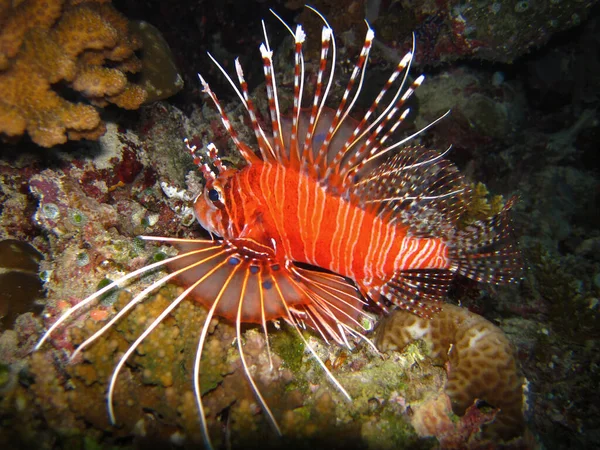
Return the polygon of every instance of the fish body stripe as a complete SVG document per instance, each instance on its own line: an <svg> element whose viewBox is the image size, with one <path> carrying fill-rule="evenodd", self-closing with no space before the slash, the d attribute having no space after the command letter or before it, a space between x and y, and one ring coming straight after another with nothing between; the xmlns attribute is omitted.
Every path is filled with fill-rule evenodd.
<svg viewBox="0 0 600 450"><path fill-rule="evenodd" d="M354 257L353 248L355 250L360 238L360 231L359 226L365 216L359 208L353 207L352 209L352 216L347 236L343 244L343 260L344 266L349 277L356 278L352 267Z"/></svg>
<svg viewBox="0 0 600 450"><path fill-rule="evenodd" d="M230 217L243 218L251 229L248 234L265 243L272 238L276 246L275 251L281 261L292 260L322 267L366 285L381 285L403 270L433 268L448 268L447 248L441 240L433 238L420 238L407 236L407 229L401 225L393 224L339 196L330 193L309 177L293 169L275 164L255 164L243 171L243 175L233 178L231 183L239 183L239 186L229 186L232 191L242 191L229 205Z"/></svg>
<svg viewBox="0 0 600 450"><path fill-rule="evenodd" d="M393 266L396 273L415 268L430 268L441 269L450 267L450 262L448 256L448 248L441 240L432 238L423 238L405 237L400 245L400 249L395 255Z"/></svg>
<svg viewBox="0 0 600 450"><path fill-rule="evenodd" d="M314 227L314 235L316 238L312 240L312 245L311 247L313 260L317 261L317 243L321 241L320 236L324 230L323 223L323 219L325 214L326 208L326 199L328 198L319 191L323 191L318 184L314 183L313 193L315 200L315 206L312 212L313 221Z"/></svg>
<svg viewBox="0 0 600 450"><path fill-rule="evenodd" d="M335 222L334 221L335 226L334 229L336 234L341 232L340 226L343 222L343 218L342 216L345 211L344 205L340 205L340 207L336 209ZM336 243L339 243L339 241L335 239L331 239L329 243L330 254L334 256L334 248ZM331 270L335 272L339 273L339 266L335 266L335 261L332 256L332 266Z"/></svg>
<svg viewBox="0 0 600 450"><path fill-rule="evenodd" d="M297 200L296 216L298 219L298 228L301 246L303 249L303 260L308 261L308 257L307 250L310 237L307 227L306 220L301 220L305 215L305 211L308 211L309 187L308 183L302 183L302 178L298 176L298 180L296 184L297 188Z"/></svg>
<svg viewBox="0 0 600 450"><path fill-rule="evenodd" d="M341 221L340 220L341 227L337 228L335 234L332 238L338 251L332 252L331 259L331 267L335 267L338 273L342 273L342 269L341 262L342 256L341 247L344 240L339 237L345 236L346 230L348 223L348 216L350 208L349 204L345 202L341 202L337 207L342 210L343 215Z"/></svg>
<svg viewBox="0 0 600 450"><path fill-rule="evenodd" d="M376 244L379 240L383 224L384 223L380 220L376 222L375 226L370 234L368 246L366 255L365 260L370 261L373 257L377 248ZM363 283L367 286L371 285L374 277L373 266L372 264L367 264L365 267L366 275Z"/></svg>

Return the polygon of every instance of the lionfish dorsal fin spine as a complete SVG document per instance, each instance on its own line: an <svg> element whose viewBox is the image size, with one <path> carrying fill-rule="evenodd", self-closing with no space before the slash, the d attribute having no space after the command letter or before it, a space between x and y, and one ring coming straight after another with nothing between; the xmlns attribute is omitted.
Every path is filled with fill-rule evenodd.
<svg viewBox="0 0 600 450"><path fill-rule="evenodd" d="M309 121L308 128L305 139L302 154L302 159L308 161L312 167L314 159L312 147L312 143L318 119L320 115L326 99L331 84L329 81L323 95L322 96L323 87L323 78L327 64L327 57L330 47L335 48L335 41L332 36L332 30L325 25L322 29L321 46L321 51L320 60L315 90ZM334 58L331 69L332 75L334 71L335 59Z"/></svg>
<svg viewBox="0 0 600 450"><path fill-rule="evenodd" d="M384 155L400 147L411 140L420 135L443 119L450 114L451 110L449 110L441 116L431 122L414 133L395 143L387 147L382 148L378 148L373 151L369 153L368 157L364 159L361 163L360 167L356 167L356 173L361 168L367 163ZM405 109L401 116L401 119L405 118L411 110L409 109Z"/></svg>
<svg viewBox="0 0 600 450"><path fill-rule="evenodd" d="M412 236L432 237L450 239L454 229L463 213L470 196L470 190L462 175L455 166L440 156L448 152L439 152L418 146L403 147L394 156L370 171L349 187L349 192L359 199L362 207L371 211L378 211L379 216L385 216L386 223L400 222Z"/></svg>
<svg viewBox="0 0 600 450"><path fill-rule="evenodd" d="M263 22L263 27L265 35L265 43L260 45L260 50L263 61L263 65L268 101L270 117L271 117L272 135L274 149L277 159L280 163L284 163L285 153L285 147L281 131L281 127L279 107L275 79L275 74L273 68L273 61L272 57L273 53L269 46L264 21Z"/></svg>
<svg viewBox="0 0 600 450"><path fill-rule="evenodd" d="M294 77L294 93L293 106L292 129L290 144L290 160L293 166L298 167L301 159L298 143L298 130L302 97L304 82L304 60L302 52L302 48L305 38L305 34L302 27L298 25L294 34L295 44L294 58L295 62Z"/></svg>
<svg viewBox="0 0 600 450"><path fill-rule="evenodd" d="M399 75L406 67L409 63L412 57L412 53L407 53L403 59L399 63L394 71L390 76L378 95L354 130L352 134L347 140L341 150L335 154L328 168L325 178L328 179L332 174L336 174L339 180L343 181L348 170L345 166L345 173L342 172L341 164L343 159L348 153L366 134L374 125L364 128L381 101L383 97L388 91ZM357 161L356 153L348 162L347 166L352 167Z"/></svg>
<svg viewBox="0 0 600 450"><path fill-rule="evenodd" d="M206 81L199 73L198 75L203 88L203 92L209 95L219 113L221 120L232 140L248 164L251 164L258 161L258 158L249 146L241 141L237 133L233 127L228 117L215 94ZM233 86L233 83L229 77L230 82Z"/></svg>
<svg viewBox="0 0 600 450"><path fill-rule="evenodd" d="M256 136L263 159L265 161L267 157L266 152L269 149L273 155L273 151L266 137L257 120L253 104L248 94L248 88L244 78L243 71L237 57L235 61L236 72L242 91L239 90L229 75L218 61L214 58L210 52L206 52L209 57L225 77L240 99L247 111L251 120L252 126ZM256 158L251 161L243 154L244 157L249 164L256 160ZM221 117L227 129L225 122L226 118ZM214 102L214 98L211 95L211 98Z"/></svg>
<svg viewBox="0 0 600 450"><path fill-rule="evenodd" d="M191 144L188 138L184 138L184 143L188 151L193 158L194 163L198 168L203 175L206 182L214 182L216 179L216 174L212 170L208 164L203 161L201 156L197 152L197 147Z"/></svg>
<svg viewBox="0 0 600 450"><path fill-rule="evenodd" d="M304 60L302 52L303 44L306 38L304 30L299 23L294 32L287 23L274 11L271 8L270 11L284 26L294 38L294 94L293 101L292 124L289 147L289 156L290 166L299 169L302 158L299 148L298 141L298 132L303 89L304 85Z"/></svg>
<svg viewBox="0 0 600 450"><path fill-rule="evenodd" d="M345 181L350 170L364 158L366 149L369 149L372 142L374 142L378 132L372 133L370 139L365 137L373 128L377 126L380 132L383 127L377 125L385 118L392 118L389 113L392 111L404 89L415 52L416 40L414 33L412 34L412 49L401 59L378 95L350 138L346 142L341 151L336 156L338 157L331 164L342 183L346 186ZM384 96L402 72L404 72L403 78L395 93L393 98L383 112L367 127L365 127L370 117L378 106ZM355 150L353 154L342 164L342 160L354 146L364 139L362 146ZM403 97L402 103L409 97Z"/></svg>
<svg viewBox="0 0 600 450"><path fill-rule="evenodd" d="M336 64L337 58L337 46L333 29L325 17L316 9L308 5L305 6L317 15L324 24L322 31L322 49L326 44L327 48L331 47L331 53L332 55L328 81L315 117L314 126L316 128L324 108L329 93L335 77ZM327 63L327 52L321 51L321 59L319 68L319 72L324 71ZM308 157L309 155L311 163L314 159L314 151L310 145L307 150L305 145L305 151L309 151ZM316 170L319 179L322 175L317 165ZM314 136L314 128L312 134L311 132L311 145ZM323 60L323 54L325 55L325 60ZM320 79L322 84L322 76Z"/></svg>
<svg viewBox="0 0 600 450"><path fill-rule="evenodd" d="M244 76L243 70L239 61L239 58L235 58L235 63L236 73L242 90L243 102L249 116L254 133L258 143L259 150L264 161L272 159L276 159L274 151L264 131L258 121L253 101L249 98L248 86Z"/></svg>
<svg viewBox="0 0 600 450"><path fill-rule="evenodd" d="M372 127L376 125L375 129L359 149L357 149L346 165L340 170L341 174L340 176L345 178L345 187L352 177L346 176L359 173L368 162L388 152L398 146L392 146L381 149L384 143L404 121L410 112L410 108L405 108L394 123L389 127L382 136L380 136L387 126L397 115L406 101L424 80L424 76L422 75L415 80L402 96L399 96L402 90L402 86L397 92L395 99L390 103L386 109L365 132L368 132ZM425 128L402 140L403 144L418 136Z"/></svg>
<svg viewBox="0 0 600 450"><path fill-rule="evenodd" d="M325 166L328 164L328 157L329 145L333 137L338 130L344 120L352 109L359 95L366 69L366 65L374 37L374 32L369 26L363 46L348 82L339 105L337 109L326 136L319 149L316 158L316 163ZM346 108L347 101L360 73L360 79L359 86L348 108Z"/></svg>

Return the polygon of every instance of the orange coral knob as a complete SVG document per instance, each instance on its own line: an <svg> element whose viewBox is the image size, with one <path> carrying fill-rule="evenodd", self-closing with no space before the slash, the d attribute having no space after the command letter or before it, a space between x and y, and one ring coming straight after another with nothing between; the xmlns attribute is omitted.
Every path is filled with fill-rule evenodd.
<svg viewBox="0 0 600 450"><path fill-rule="evenodd" d="M118 12L105 0L24 0L0 5L0 137L18 137L26 132L37 145L48 147L65 142L69 139L96 139L105 132L105 126L94 106L70 101L64 98L57 83L64 82L95 106L103 106L110 102L127 109L136 109L145 101L146 93L142 88L128 81L126 74L137 72L142 66L133 52L140 47L140 40L129 32L127 19Z"/></svg>

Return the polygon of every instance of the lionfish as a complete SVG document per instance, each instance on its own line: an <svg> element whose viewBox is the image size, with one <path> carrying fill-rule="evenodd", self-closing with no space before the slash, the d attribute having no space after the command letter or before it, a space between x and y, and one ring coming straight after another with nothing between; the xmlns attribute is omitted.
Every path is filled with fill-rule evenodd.
<svg viewBox="0 0 600 450"><path fill-rule="evenodd" d="M268 349L267 323L283 318L294 330L342 395L351 398L302 335L301 329L310 328L325 340L351 347L349 338L363 339L377 351L365 333L373 326L368 307L385 311L394 306L427 318L438 310L456 273L488 284L513 281L520 267L519 255L513 243L508 217L511 201L496 217L460 228L458 223L470 198L470 189L456 167L444 158L450 149L441 152L408 143L449 113L400 141L387 143L409 112L406 101L424 80L423 74L408 84L408 74L416 46L403 57L360 121L350 118L364 81L367 62L375 35L368 23L364 43L336 111L325 106L336 68L336 44L332 28L320 13L309 6L323 21L320 58L312 104L307 111L301 108L305 79L303 46L306 36L301 24L293 30L273 12L294 37L294 76L292 119L281 116L272 52L263 20L264 41L261 45L271 130L262 128L239 61L234 60L239 87L216 60L209 55L239 97L249 117L256 140L256 149L241 140L211 87L200 74L203 90L212 100L229 135L247 165L239 169L226 167L212 142L202 153L186 139L185 144L205 178L205 190L193 201L197 221L217 239L184 239L142 236L146 240L170 243L179 250L179 255L145 266L115 281L68 309L46 332L37 345L37 350L67 319L114 288L166 264L171 273L148 286L73 352L72 359L160 286L174 279L187 288L165 309L125 352L112 373L107 395L109 419L115 424L113 396L118 373L136 348L180 303L190 296L209 310L200 334L193 372L194 389L205 446L212 448L200 391L200 362L210 322L215 315L235 323L238 350L245 374L273 429L280 434L277 422L248 370L242 346L241 323L262 325ZM392 97L380 113L375 113L386 93Z"/></svg>

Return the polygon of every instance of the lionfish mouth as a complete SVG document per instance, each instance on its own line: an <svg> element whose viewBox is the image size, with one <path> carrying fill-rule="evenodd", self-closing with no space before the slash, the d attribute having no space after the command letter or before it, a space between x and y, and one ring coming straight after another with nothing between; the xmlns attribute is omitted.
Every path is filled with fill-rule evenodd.
<svg viewBox="0 0 600 450"><path fill-rule="evenodd" d="M144 240L168 243L180 249L179 254L136 270L109 284L65 311L44 334L36 346L37 351L58 330L113 289L123 286L158 268L169 267L171 272L145 288L95 333L88 337L71 355L71 360L103 335L154 291L171 281L185 279L185 290L149 325L120 358L110 378L107 396L108 412L111 422L115 424L114 394L118 376L126 362L149 334L187 298L199 296L211 299L204 302L209 311L200 333L193 371L194 391L203 438L207 448L212 448L200 387L200 363L211 320L215 317L223 317L235 323L238 351L245 374L256 398L275 432L281 434L277 421L255 382L248 367L244 353L241 326L244 322L261 325L266 341L266 351L271 359L267 322L282 319L291 326L338 391L347 399L352 399L303 335L302 329L307 327L312 329L327 342L334 341L349 348L353 339L362 339L378 354L376 347L365 334L372 326L372 317L363 311L368 296L342 277L325 272L311 271L290 262L283 265L267 247L232 240L179 239L166 237L141 236ZM276 161L301 167L324 182L344 188L364 172L371 161L398 148L445 116L413 134L388 146L384 144L409 112L402 109L405 101L424 80L420 75L408 88L404 88L414 52L414 48L400 61L371 108L337 154L328 154L330 140L352 110L363 84L366 64L374 37L374 31L368 26L364 44L336 116L327 123L330 129L318 150L307 159L301 156L311 147L327 96L333 82L336 53L333 31L324 17L313 8L307 6L323 20L321 58L311 115L304 140L299 138L303 131L299 120L302 91L304 87L304 61L302 51L305 33L299 24L294 31L274 13L295 38L294 109L291 126L284 141L272 55L265 26L263 21L265 43L260 46L266 78L273 137L268 138L260 126L239 61L235 62L240 89L217 61L209 55L235 90L250 116L258 143L258 155L241 140L231 125L224 110L206 81L200 76L204 90L213 101L231 138L247 161ZM383 113L372 120L377 104L399 77L400 86ZM200 160L195 147L188 144L188 149L196 159L207 182L216 181L216 176L207 163ZM413 162L414 168L434 162L444 154ZM213 145L208 153L213 166L221 164ZM384 126L389 127L377 140L377 147L369 147L369 138L379 135ZM327 64L331 67L329 79L324 81ZM218 195L209 191L209 197L216 202ZM442 195L451 196L461 191L455 190ZM422 281L416 276L415 285ZM356 93L349 99L351 90Z"/></svg>

